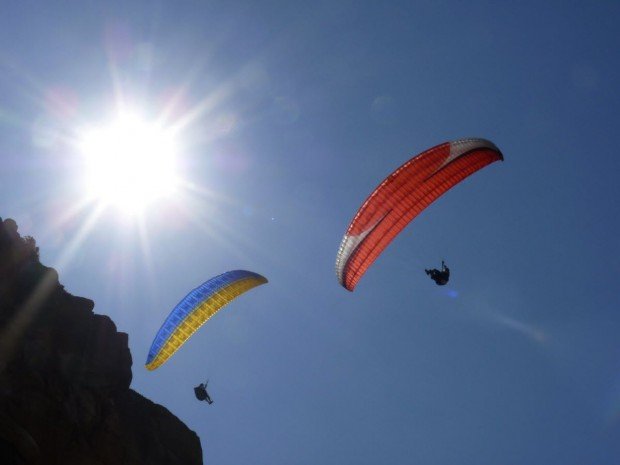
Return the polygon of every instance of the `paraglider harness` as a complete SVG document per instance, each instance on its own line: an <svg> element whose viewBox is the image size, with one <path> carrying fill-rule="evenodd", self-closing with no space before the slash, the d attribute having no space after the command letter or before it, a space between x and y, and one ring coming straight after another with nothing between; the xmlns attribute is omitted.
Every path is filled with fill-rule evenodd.
<svg viewBox="0 0 620 465"><path fill-rule="evenodd" d="M450 271L442 259L442 267L441 271L436 269L430 269L432 270L425 269L426 274L430 276L434 280L437 285L441 286L447 284L449 280L450 275Z"/></svg>
<svg viewBox="0 0 620 465"><path fill-rule="evenodd" d="M202 383L198 386L194 387L194 390L196 398L200 401L206 401L209 405L213 403L213 401L210 397L206 389L208 383L208 379L205 383Z"/></svg>

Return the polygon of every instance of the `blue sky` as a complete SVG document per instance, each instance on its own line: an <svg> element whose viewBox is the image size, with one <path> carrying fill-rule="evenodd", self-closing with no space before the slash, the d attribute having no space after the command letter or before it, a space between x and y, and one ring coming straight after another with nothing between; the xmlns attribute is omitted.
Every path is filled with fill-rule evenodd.
<svg viewBox="0 0 620 465"><path fill-rule="evenodd" d="M36 237L44 264L57 268L67 291L94 299L97 313L109 315L128 336L133 358L133 388L174 413L201 437L205 460L212 464L584 464L616 464L620 459L620 301L617 282L620 262L616 136L620 124L618 2L458 2L454 1L372 2L20 2L0 5L0 216L16 218L21 233ZM183 210L163 201L146 212L142 228L114 209L105 211L86 229L94 207L79 209L81 167L69 144L76 127L107 117L121 96L154 116L160 114L172 95L181 95L172 119L194 115L183 127L179 159L184 179L196 188L184 198ZM441 142L469 136L489 138L506 156L453 189L415 220L388 248L351 294L338 286L334 271L335 255L345 229L361 202L384 177L414 154ZM169 362L153 373L143 367L152 338L170 310L187 292L212 276L239 267L263 274L271 282L244 295L209 321ZM436 286L422 272L444 259L451 265L452 279L446 290ZM196 403L191 387L209 377L213 406Z"/></svg>

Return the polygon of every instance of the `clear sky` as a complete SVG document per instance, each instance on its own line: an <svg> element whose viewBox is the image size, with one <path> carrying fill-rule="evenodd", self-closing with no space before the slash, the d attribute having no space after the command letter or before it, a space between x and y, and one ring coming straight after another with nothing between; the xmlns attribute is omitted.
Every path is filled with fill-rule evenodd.
<svg viewBox="0 0 620 465"><path fill-rule="evenodd" d="M206 1L130 2L4 1L0 5L0 216L15 218L22 234L36 237L44 264L57 268L68 292L94 299L97 313L109 315L128 337L134 360L132 388L168 408L199 435L209 464L389 464L614 465L620 463L620 232L617 140L620 123L620 3L613 1L501 2ZM411 156L441 142L471 136L491 139L503 151L506 161L489 166L457 186L423 213L393 242L350 294L338 285L333 268L343 232L364 199L385 176ZM109 119L120 103L177 128L177 164L182 182L173 196L154 201L139 217L85 200L84 167L74 143L82 128ZM165 365L151 373L143 367L152 338L173 306L191 289L213 276L235 268L264 274L270 282L245 294L215 316ZM424 274L424 267L438 266L443 257L453 275L447 288L436 287ZM191 388L208 377L213 406L196 402Z"/></svg>

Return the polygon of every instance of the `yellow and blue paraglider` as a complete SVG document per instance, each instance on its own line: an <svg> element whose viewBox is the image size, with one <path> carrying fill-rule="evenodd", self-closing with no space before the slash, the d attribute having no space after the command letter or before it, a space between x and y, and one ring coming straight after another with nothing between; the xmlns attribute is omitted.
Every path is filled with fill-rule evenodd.
<svg viewBox="0 0 620 465"><path fill-rule="evenodd" d="M253 288L268 282L266 278L256 273L243 270L234 270L222 274L210 279L192 291L175 306L156 335L149 351L146 362L146 369L154 370L163 364L210 318L223 307L240 295Z"/></svg>

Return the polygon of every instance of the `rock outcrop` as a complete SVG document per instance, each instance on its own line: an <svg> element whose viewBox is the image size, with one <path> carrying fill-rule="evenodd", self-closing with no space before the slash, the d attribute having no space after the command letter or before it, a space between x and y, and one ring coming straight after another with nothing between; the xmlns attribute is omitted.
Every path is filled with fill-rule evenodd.
<svg viewBox="0 0 620 465"><path fill-rule="evenodd" d="M23 464L95 465L112 464L186 465L203 463L199 437L166 409L152 402L130 389L132 360L128 345L128 334L118 332L110 317L93 313L94 303L88 299L71 295L59 284L58 272L41 264L34 239L20 236L15 221L0 219L0 463L4 465Z"/></svg>

